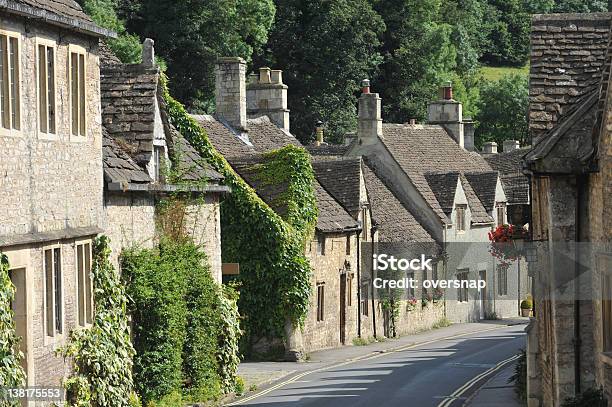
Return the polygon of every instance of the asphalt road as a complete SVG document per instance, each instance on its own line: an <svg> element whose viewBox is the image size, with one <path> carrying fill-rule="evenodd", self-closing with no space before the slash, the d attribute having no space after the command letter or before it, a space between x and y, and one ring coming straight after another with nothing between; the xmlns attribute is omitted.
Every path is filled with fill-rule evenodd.
<svg viewBox="0 0 612 407"><path fill-rule="evenodd" d="M360 361L349 362L297 375L252 397L231 405L289 407L396 407L454 407L463 405L466 399L497 371L512 362L511 358L527 345L523 325L505 327L498 330L473 334L454 339L440 340L393 352L376 354Z"/></svg>

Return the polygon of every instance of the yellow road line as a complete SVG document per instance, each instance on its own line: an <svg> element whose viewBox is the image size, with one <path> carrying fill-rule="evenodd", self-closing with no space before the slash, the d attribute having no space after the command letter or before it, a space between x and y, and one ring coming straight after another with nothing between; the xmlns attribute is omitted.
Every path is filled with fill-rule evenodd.
<svg viewBox="0 0 612 407"><path fill-rule="evenodd" d="M509 327L513 325L504 325L488 329L464 333L436 339L424 342L416 343L379 353L374 355L361 357L353 359L337 364L326 366L299 374L287 380L253 395L225 405L226 406L238 406L244 403L257 399L278 389L294 382L307 375L327 370L344 366L353 363L375 359L390 354L405 351L413 348L438 342L462 337L475 334L480 334L486 332L497 330Z"/></svg>
<svg viewBox="0 0 612 407"><path fill-rule="evenodd" d="M476 376L454 391L451 395L446 397L443 401L439 403L437 407L447 407L453 403L457 399L474 385L485 377L499 370L508 364L518 359L521 355L515 355L511 357L500 362L495 366L480 374Z"/></svg>

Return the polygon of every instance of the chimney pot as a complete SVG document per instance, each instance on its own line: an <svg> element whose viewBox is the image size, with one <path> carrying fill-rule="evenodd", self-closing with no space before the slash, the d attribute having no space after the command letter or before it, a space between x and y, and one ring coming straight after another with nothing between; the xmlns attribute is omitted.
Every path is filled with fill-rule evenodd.
<svg viewBox="0 0 612 407"><path fill-rule="evenodd" d="M263 67L259 69L260 74L259 75L260 77L259 82L262 84L270 84L272 83L271 76L271 69L267 67Z"/></svg>
<svg viewBox="0 0 612 407"><path fill-rule="evenodd" d="M453 93L452 82L448 81L442 87L442 99L445 100L449 100L447 101L453 100Z"/></svg>
<svg viewBox="0 0 612 407"><path fill-rule="evenodd" d="M316 122L316 140L315 144L316 146L320 146L323 144L324 140L324 130L323 125L325 124L321 121Z"/></svg>
<svg viewBox="0 0 612 407"><path fill-rule="evenodd" d="M249 84L257 84L259 80L259 75L256 73L251 73L249 76Z"/></svg>
<svg viewBox="0 0 612 407"><path fill-rule="evenodd" d="M416 125L416 119L412 118L414 119L410 119L410 125L412 126Z"/></svg>
<svg viewBox="0 0 612 407"><path fill-rule="evenodd" d="M271 83L274 84L281 84L283 83L282 74L282 70L271 70Z"/></svg>
<svg viewBox="0 0 612 407"><path fill-rule="evenodd" d="M520 149L520 145L519 141L515 140L504 140L503 145L503 152L508 152Z"/></svg>
<svg viewBox="0 0 612 407"><path fill-rule="evenodd" d="M143 44L142 53L142 61L141 65L147 67L151 68L155 66L155 61L154 42L151 38L146 38Z"/></svg>
<svg viewBox="0 0 612 407"><path fill-rule="evenodd" d="M483 146L483 152L489 154L497 154L498 150L498 146L496 142L485 142Z"/></svg>
<svg viewBox="0 0 612 407"><path fill-rule="evenodd" d="M362 85L362 93L367 94L371 93L370 92L370 80L366 79L365 78L362 82L361 87Z"/></svg>

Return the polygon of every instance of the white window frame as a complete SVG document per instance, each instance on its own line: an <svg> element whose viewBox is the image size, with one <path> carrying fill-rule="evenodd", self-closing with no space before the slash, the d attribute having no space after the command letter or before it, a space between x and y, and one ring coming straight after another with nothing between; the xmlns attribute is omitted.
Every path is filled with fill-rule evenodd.
<svg viewBox="0 0 612 407"><path fill-rule="evenodd" d="M85 320L84 324L81 324L80 317L81 306L79 296L79 265L78 252L79 246L89 245L89 255L90 269L87 277L91 279L91 273L93 266L93 241L90 239L81 239L75 241L74 259L75 271L75 314L76 325L82 327L88 327L92 325L94 316L94 305L93 294L94 288L92 279L90 282L91 291L89 305L91 313L90 318L91 321L88 321L87 315L85 312ZM86 300L87 296L86 287L84 287L83 292ZM85 262L85 256L82 261ZM84 263L83 266L85 268Z"/></svg>
<svg viewBox="0 0 612 407"><path fill-rule="evenodd" d="M87 140L88 122L87 105L87 98L88 94L87 89L87 75L88 63L87 65L88 53L84 47L74 44L70 44L68 47L67 68L67 73L69 116L69 130L70 140L74 142L83 142ZM74 119L72 105L73 100L72 79L72 54L74 53L83 56L84 88L84 128L85 134L73 135L73 121ZM79 123L79 133L80 131L80 121Z"/></svg>
<svg viewBox="0 0 612 407"><path fill-rule="evenodd" d="M59 131L58 126L58 96L57 65L58 55L57 57L58 49L57 42L53 40L44 38L36 37L35 53L36 57L35 64L36 86L36 126L39 139L48 140L54 140L58 138ZM40 46L50 47L54 49L53 54L54 59L53 63L54 69L54 104L55 108L54 123L55 133L43 132L40 125L41 118L40 103L40 60L40 55L39 50Z"/></svg>
<svg viewBox="0 0 612 407"><path fill-rule="evenodd" d="M43 325L45 344L49 344L64 338L66 331L65 316L66 312L65 301L65 271L63 259L64 255L61 243L47 245L42 247L42 262L43 266L42 270L43 284ZM52 251L52 256L55 256L55 249L60 249L60 262L61 282L62 282L60 290L61 306L61 323L62 329L60 333L56 332L56 328L54 324L53 335L49 335L47 324L48 324L47 311L47 298L46 259L45 253L48 249ZM54 284L56 279L54 270L52 281L53 287L51 290L54 294L55 290ZM53 303L53 314L55 320L55 303L54 301ZM54 297L52 300L55 301Z"/></svg>
<svg viewBox="0 0 612 407"><path fill-rule="evenodd" d="M22 135L23 128L22 111L23 101L22 80L23 72L21 65L21 52L22 48L21 33L16 31L12 31L4 29L0 29L0 35L5 36L9 39L13 38L17 39L17 62L18 60L17 66L19 70L17 80L17 87L19 94L18 106L17 110L19 117L18 129L13 129L12 114L9 114L10 128L6 129L0 125L0 136L9 136L14 137ZM12 106L11 102L12 98L12 88L9 82L9 111ZM8 62L10 67L11 63L10 58ZM7 44L10 42L7 39Z"/></svg>

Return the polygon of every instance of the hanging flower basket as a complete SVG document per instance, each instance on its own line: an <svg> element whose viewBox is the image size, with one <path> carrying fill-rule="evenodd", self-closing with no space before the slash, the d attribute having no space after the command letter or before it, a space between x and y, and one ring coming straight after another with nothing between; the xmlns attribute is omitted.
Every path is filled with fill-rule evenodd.
<svg viewBox="0 0 612 407"><path fill-rule="evenodd" d="M523 228L512 225L501 225L489 232L490 247L489 252L503 264L509 265L513 262L519 259L522 255L523 241L527 236L527 231Z"/></svg>

